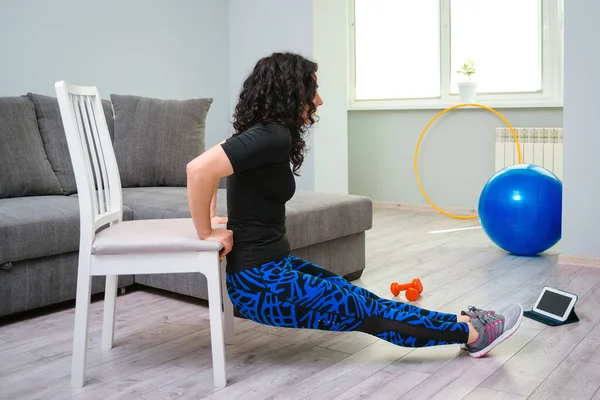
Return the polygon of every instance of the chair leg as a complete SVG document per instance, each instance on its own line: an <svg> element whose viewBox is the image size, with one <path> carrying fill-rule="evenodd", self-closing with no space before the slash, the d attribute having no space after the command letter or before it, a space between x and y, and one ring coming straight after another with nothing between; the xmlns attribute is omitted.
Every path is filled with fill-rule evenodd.
<svg viewBox="0 0 600 400"><path fill-rule="evenodd" d="M222 280L221 278L222 286L223 308L223 314L225 334L225 343L229 345L234 344L235 340L234 318L233 309L233 305L229 297L226 286L226 282L224 278L226 261L223 261L222 266Z"/></svg>
<svg viewBox="0 0 600 400"><path fill-rule="evenodd" d="M214 386L218 387L226 387L226 364L225 353L224 330L222 307L222 283L220 265L217 252L217 268L212 268L207 271L208 294L211 340L213 367Z"/></svg>
<svg viewBox="0 0 600 400"><path fill-rule="evenodd" d="M111 349L113 345L116 303L118 280L118 275L108 275L106 278L105 292L103 320L102 337L102 349L107 350Z"/></svg>
<svg viewBox="0 0 600 400"><path fill-rule="evenodd" d="M75 314L72 361L71 384L73 388L80 388L84 386L86 377L86 363L88 340L88 331L89 309L91 297L91 277L89 273L82 273L81 270L78 274Z"/></svg>

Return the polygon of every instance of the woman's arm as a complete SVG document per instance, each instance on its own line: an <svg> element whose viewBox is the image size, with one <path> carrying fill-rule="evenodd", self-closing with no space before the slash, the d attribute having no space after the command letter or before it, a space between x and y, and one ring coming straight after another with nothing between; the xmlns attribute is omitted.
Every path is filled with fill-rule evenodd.
<svg viewBox="0 0 600 400"><path fill-rule="evenodd" d="M231 232L221 228L217 228L213 229L211 223L211 210L213 198L216 194L216 185L220 179L233 173L233 168L220 143L219 143L203 153L187 164L186 168L187 176L187 181L188 201L191 214L197 233L200 239L205 240L217 240L221 241L225 248L224 250L225 254L231 250L232 243L223 243L222 240L227 241L226 232Z"/></svg>
<svg viewBox="0 0 600 400"><path fill-rule="evenodd" d="M212 196L210 207L210 213L211 219L216 216L216 208L217 196L218 186L219 180L217 179L214 183L213 185Z"/></svg>
<svg viewBox="0 0 600 400"><path fill-rule="evenodd" d="M214 225L226 224L228 219L225 217L217 216L217 196L219 185L220 179L219 179L215 181L212 199L210 209L211 223Z"/></svg>

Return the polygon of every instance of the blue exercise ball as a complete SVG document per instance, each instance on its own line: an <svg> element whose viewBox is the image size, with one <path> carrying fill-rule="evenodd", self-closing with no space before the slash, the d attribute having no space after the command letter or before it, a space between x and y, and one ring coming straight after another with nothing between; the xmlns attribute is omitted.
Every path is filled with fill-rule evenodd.
<svg viewBox="0 0 600 400"><path fill-rule="evenodd" d="M543 252L555 245L561 239L562 205L562 183L553 173L539 166L531 164L517 164L503 169L494 174L485 185L480 196L478 207L478 212L483 229L490 239L499 247L510 253L521 256L532 256Z"/></svg>

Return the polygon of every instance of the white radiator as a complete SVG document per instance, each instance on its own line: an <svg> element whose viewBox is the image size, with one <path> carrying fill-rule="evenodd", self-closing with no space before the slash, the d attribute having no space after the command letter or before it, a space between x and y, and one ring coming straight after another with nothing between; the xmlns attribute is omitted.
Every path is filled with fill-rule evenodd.
<svg viewBox="0 0 600 400"><path fill-rule="evenodd" d="M520 143L522 158L522 163L535 164L547 169L555 174L558 178L562 180L563 165L563 128L514 128L516 134ZM513 136L508 127L496 128L495 159L495 171L518 163L518 155Z"/></svg>

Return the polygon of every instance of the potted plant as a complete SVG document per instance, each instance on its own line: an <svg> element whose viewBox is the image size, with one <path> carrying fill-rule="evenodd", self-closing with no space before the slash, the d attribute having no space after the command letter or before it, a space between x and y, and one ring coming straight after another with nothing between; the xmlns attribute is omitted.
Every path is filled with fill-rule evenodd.
<svg viewBox="0 0 600 400"><path fill-rule="evenodd" d="M457 83L461 100L465 103L474 103L476 93L477 83L472 80L472 76L475 74L476 70L475 66L475 62L471 60L467 60L461 67L457 72L459 74L463 76L463 80L461 80Z"/></svg>

